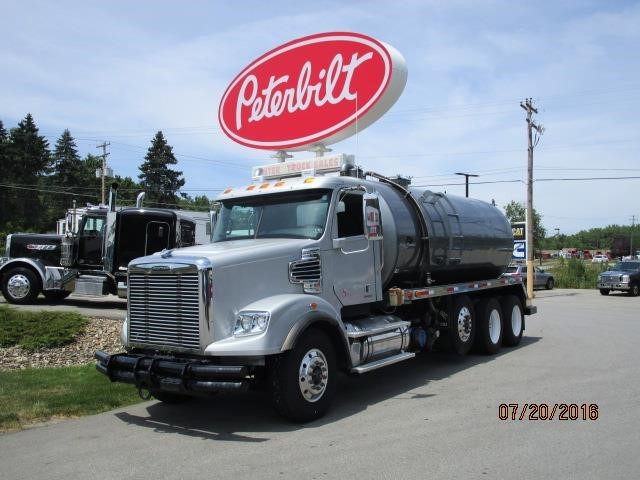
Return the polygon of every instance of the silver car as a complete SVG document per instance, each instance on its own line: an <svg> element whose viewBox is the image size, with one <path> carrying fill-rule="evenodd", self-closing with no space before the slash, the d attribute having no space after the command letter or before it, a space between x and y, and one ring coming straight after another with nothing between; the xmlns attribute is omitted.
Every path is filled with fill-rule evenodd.
<svg viewBox="0 0 640 480"><path fill-rule="evenodd" d="M555 281L553 275L539 267L535 267L534 274L534 288L541 288L543 287L549 290L553 289ZM523 265L509 265L503 275L504 276L521 276L525 285L527 280L527 266Z"/></svg>

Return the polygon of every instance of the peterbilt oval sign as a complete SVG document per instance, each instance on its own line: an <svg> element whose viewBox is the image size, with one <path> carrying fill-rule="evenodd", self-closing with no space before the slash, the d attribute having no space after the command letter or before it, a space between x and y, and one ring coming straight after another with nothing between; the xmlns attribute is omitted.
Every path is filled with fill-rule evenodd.
<svg viewBox="0 0 640 480"><path fill-rule="evenodd" d="M402 55L392 47L367 36L354 33L334 32L318 34L298 39L271 50L253 62L240 73L227 88L220 103L218 115L221 128L232 140L249 147L272 150L302 150L318 145L328 145L348 137L365 128L385 113L399 97L406 83L407 69Z"/></svg>

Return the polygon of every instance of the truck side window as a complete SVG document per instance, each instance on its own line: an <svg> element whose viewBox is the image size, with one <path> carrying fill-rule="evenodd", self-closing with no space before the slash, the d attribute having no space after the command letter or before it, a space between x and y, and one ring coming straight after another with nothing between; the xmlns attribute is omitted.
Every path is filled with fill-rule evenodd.
<svg viewBox="0 0 640 480"><path fill-rule="evenodd" d="M362 200L362 195L358 194L349 193L339 198L345 205L344 211L337 213L338 233L338 238L364 235L363 213Z"/></svg>
<svg viewBox="0 0 640 480"><path fill-rule="evenodd" d="M195 229L192 223L187 221L181 220L180 223L180 233L181 237L180 242L180 246L190 246L195 244Z"/></svg>

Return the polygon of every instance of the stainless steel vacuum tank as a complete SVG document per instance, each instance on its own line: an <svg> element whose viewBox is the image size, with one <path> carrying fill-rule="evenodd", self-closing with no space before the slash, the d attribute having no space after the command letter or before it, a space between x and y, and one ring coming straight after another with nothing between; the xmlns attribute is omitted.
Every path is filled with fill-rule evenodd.
<svg viewBox="0 0 640 480"><path fill-rule="evenodd" d="M376 189L379 193L384 236L383 243L383 266L382 277L384 287L407 284L423 284L431 282L435 284L455 283L500 277L512 257L513 239L510 223L497 207L483 201L414 188L405 190L380 181Z"/></svg>

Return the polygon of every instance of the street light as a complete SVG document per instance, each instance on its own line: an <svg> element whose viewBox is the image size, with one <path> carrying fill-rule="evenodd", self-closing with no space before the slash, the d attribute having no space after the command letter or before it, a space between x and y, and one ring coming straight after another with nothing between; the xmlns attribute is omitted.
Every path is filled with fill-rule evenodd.
<svg viewBox="0 0 640 480"><path fill-rule="evenodd" d="M469 177L478 177L479 175L467 173L456 172L455 174L465 176L466 196L468 199L469 195Z"/></svg>

